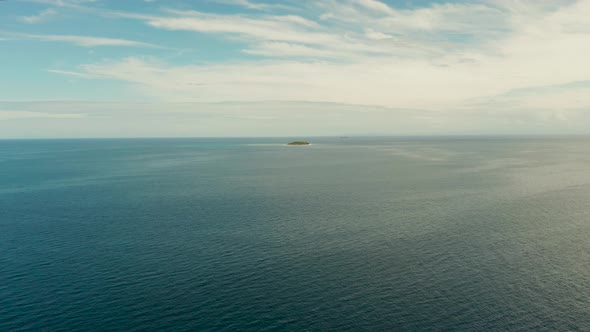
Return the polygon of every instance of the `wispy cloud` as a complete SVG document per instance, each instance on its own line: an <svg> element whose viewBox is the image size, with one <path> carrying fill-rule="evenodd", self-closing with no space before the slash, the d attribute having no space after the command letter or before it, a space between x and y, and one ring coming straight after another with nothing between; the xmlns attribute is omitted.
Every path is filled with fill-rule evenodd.
<svg viewBox="0 0 590 332"><path fill-rule="evenodd" d="M43 10L35 15L27 16L23 16L20 18L23 22L31 24L35 24L47 21L58 14L57 10L56 10L52 8L50 8Z"/></svg>
<svg viewBox="0 0 590 332"><path fill-rule="evenodd" d="M215 0L215 2L223 4L234 5L244 7L250 9L262 9L266 8L269 4L260 3L256 3L246 0Z"/></svg>
<svg viewBox="0 0 590 332"><path fill-rule="evenodd" d="M335 58L339 56L335 53L328 50L319 49L301 44L296 44L285 42L274 42L270 41L268 42L263 42L255 45L250 48L243 50L243 52L250 54L272 57L286 57L299 58L303 57L322 58Z"/></svg>
<svg viewBox="0 0 590 332"><path fill-rule="evenodd" d="M261 2L246 0L210 0L210 1L222 4L237 6L248 9L259 10L287 9L291 10L296 9L295 7L279 3L275 3Z"/></svg>
<svg viewBox="0 0 590 332"><path fill-rule="evenodd" d="M271 2L238 0L210 0L239 7L227 13L175 9L171 3L162 4L170 7L144 11L128 12L105 9L97 5L71 0L60 5L83 10L104 19L134 20L145 28L173 38L179 33L222 39L233 46L222 59L177 62L153 56L115 56L97 61L48 69L52 73L87 79L107 79L128 83L136 92L166 102L216 102L229 100L254 103L269 100L382 106L391 109L429 110L433 112L419 118L426 123L436 123L442 128L449 125L447 118L458 123L482 123L496 116L508 117L514 115L522 122L560 121L570 123L583 119L582 110L590 108L588 87L573 87L572 83L590 80L590 70L586 62L590 55L590 0L535 1L531 0L498 1L484 0L402 7L393 2L373 0L309 1L285 2L298 10L272 7ZM123 39L60 35L31 34L20 37L46 41L65 42L87 47L102 46L156 46L148 43ZM218 51L212 46L198 51L214 57ZM39 0L58 6L61 1Z"/></svg>
<svg viewBox="0 0 590 332"><path fill-rule="evenodd" d="M390 15L395 13L395 11L390 7L384 3L381 2L376 0L356 0L355 2L359 5L371 10L374 11Z"/></svg>
<svg viewBox="0 0 590 332"><path fill-rule="evenodd" d="M30 35L31 38L48 41L52 41L65 42L72 43L77 45L86 47L105 46L131 46L152 47L156 47L155 45L147 43L129 40L125 39L111 38L93 37L87 36L65 35Z"/></svg>
<svg viewBox="0 0 590 332"><path fill-rule="evenodd" d="M56 7L65 7L65 8L69 7L70 8L81 9L85 8L83 6L87 4L91 4L97 2L97 0L20 0L28 2L48 5Z"/></svg>
<svg viewBox="0 0 590 332"><path fill-rule="evenodd" d="M585 61L590 55L590 47L585 41L590 35L590 27L586 18L590 13L590 1L552 3L525 1L498 3L492 2L434 5L412 9L396 9L376 0L349 0L338 2L305 2L304 6L318 14L334 13L331 17L318 21L300 15L238 15L168 10L162 15L137 15L128 17L140 20L154 28L173 31L180 30L219 35L230 40L238 39L248 45L241 52L269 57L270 61L220 64L201 66L168 64L146 58L133 58L105 63L84 65L72 72L137 83L148 93L166 100L261 100L268 99L324 101L420 108L444 109L454 107L468 107L468 101L477 98L497 96L512 90L538 85L560 84L590 78ZM525 105L542 105L537 102L527 101ZM535 95L521 98L539 98ZM560 68L554 72L547 68ZM194 86L194 82L207 84Z"/></svg>
<svg viewBox="0 0 590 332"><path fill-rule="evenodd" d="M146 47L160 47L154 44L124 39L100 37L72 35L54 35L34 34L30 34L7 32L0 32L0 34L13 39L31 39L50 42L62 42L69 43L84 47L114 46Z"/></svg>
<svg viewBox="0 0 590 332"><path fill-rule="evenodd" d="M269 16L257 18L252 18L240 16L208 14L196 11L183 11L169 10L167 16L158 16L138 17L154 28L169 30L180 30L233 35L256 40L269 40L320 44L330 42L339 42L337 37L320 31L308 29L312 27L320 27L317 23L296 15L276 16Z"/></svg>
<svg viewBox="0 0 590 332"><path fill-rule="evenodd" d="M47 72L64 75L76 77L81 78L91 79L94 78L100 78L100 76L82 73L81 72L69 71L53 69L48 69Z"/></svg>

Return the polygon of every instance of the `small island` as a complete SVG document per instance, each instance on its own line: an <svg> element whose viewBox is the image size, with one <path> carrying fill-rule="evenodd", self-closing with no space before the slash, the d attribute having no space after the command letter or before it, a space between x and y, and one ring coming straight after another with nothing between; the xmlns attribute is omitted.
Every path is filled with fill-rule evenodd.
<svg viewBox="0 0 590 332"><path fill-rule="evenodd" d="M306 141L292 141L294 142L290 142L286 145L298 146L301 146L310 145L310 143Z"/></svg>

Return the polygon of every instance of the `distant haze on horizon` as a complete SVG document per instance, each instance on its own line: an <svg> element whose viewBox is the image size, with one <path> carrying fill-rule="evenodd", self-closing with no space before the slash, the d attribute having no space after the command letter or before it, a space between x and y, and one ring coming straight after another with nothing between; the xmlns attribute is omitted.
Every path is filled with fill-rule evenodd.
<svg viewBox="0 0 590 332"><path fill-rule="evenodd" d="M204 1L154 0L107 1L103 0L11 0L0 2L0 138L121 137L315 136L349 135L546 134L590 134L590 4L590 0L471 0L449 1L420 0L408 1L378 0L304 1L208 0Z"/></svg>

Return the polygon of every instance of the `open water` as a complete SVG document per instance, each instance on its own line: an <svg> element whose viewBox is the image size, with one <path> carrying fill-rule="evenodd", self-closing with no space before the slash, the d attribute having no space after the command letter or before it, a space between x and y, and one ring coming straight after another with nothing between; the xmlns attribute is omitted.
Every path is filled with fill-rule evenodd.
<svg viewBox="0 0 590 332"><path fill-rule="evenodd" d="M0 331L80 331L85 330L166 331L590 331L590 138L458 137L448 138L314 138L310 147L284 146L288 139L0 140Z"/></svg>

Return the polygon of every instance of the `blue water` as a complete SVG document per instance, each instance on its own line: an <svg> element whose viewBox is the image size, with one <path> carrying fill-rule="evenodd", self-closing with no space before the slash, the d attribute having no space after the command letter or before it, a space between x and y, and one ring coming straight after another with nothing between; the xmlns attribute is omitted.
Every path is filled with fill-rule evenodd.
<svg viewBox="0 0 590 332"><path fill-rule="evenodd" d="M172 331L590 331L590 138L505 138L466 137L460 138L316 138L311 147L285 147L286 139L0 140L0 331L74 331L79 330Z"/></svg>

